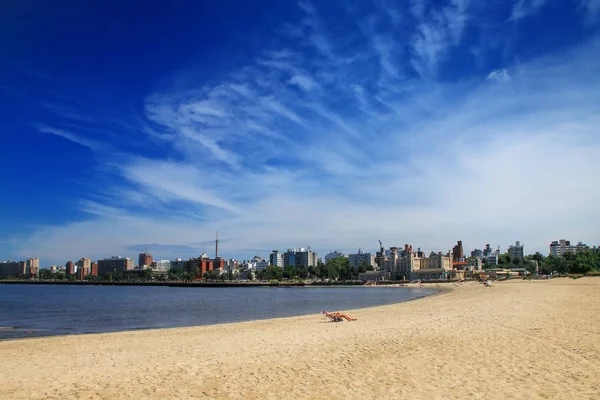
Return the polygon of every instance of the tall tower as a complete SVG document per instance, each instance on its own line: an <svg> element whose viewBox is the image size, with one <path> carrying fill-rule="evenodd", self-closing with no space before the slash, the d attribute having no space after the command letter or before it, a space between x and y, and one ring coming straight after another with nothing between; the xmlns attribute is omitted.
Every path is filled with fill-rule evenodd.
<svg viewBox="0 0 600 400"><path fill-rule="evenodd" d="M218 236L218 230L216 233L215 250L215 259L219 257L218 254L218 241L219 243Z"/></svg>

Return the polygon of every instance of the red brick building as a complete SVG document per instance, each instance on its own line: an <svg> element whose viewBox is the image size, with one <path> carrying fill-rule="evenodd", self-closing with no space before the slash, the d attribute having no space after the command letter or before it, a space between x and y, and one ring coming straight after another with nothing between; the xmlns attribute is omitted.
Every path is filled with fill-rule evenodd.
<svg viewBox="0 0 600 400"><path fill-rule="evenodd" d="M73 275L75 272L75 266L73 262L72 261L68 261L65 265L65 271L66 275Z"/></svg>
<svg viewBox="0 0 600 400"><path fill-rule="evenodd" d="M225 260L219 257L217 258L215 258L213 262L214 265L214 269L224 270L225 268Z"/></svg>
<svg viewBox="0 0 600 400"><path fill-rule="evenodd" d="M150 266L151 266L153 262L153 258L151 254L146 252L144 253L140 253L139 256L138 263L138 267L141 267L145 265Z"/></svg>

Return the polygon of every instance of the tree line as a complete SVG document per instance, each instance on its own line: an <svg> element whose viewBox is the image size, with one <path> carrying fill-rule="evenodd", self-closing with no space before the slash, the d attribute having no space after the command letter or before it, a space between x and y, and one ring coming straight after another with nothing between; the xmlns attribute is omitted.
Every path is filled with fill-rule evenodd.
<svg viewBox="0 0 600 400"><path fill-rule="evenodd" d="M483 269L496 268L526 268L528 272L533 274L537 272L538 266L540 275L546 275L558 273L561 274L584 274L594 271L600 271L600 248L594 249L586 249L573 253L566 253L560 256L554 255L545 256L538 252L532 255L525 256L522 260L518 258L512 259L508 253L499 255L498 260L498 265L490 265L484 264Z"/></svg>

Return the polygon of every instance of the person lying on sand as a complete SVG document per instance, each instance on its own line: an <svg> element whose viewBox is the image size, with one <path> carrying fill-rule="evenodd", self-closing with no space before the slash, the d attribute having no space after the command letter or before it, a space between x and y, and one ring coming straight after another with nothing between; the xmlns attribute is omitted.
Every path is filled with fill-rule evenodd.
<svg viewBox="0 0 600 400"><path fill-rule="evenodd" d="M332 321L337 322L342 321L342 319L346 319L348 321L354 321L358 320L356 318L352 318L345 314L338 312L329 313L326 311L322 311L322 314L330 318Z"/></svg>

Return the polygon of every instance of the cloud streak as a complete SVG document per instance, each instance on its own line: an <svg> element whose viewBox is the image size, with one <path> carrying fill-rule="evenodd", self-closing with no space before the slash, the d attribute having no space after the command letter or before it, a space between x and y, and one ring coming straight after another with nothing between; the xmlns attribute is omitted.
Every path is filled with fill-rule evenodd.
<svg viewBox="0 0 600 400"><path fill-rule="evenodd" d="M282 248L312 245L322 254L332 249L375 248L377 238L388 246L408 243L425 248L450 248L457 239L479 249L487 243L505 248L516 239L526 244L526 251L544 251L549 240L565 237L594 242L599 218L600 189L592 183L600 170L599 119L600 44L596 38L572 49L531 59L507 62L502 69L472 70L449 82L438 78L442 63L452 59L452 50L461 46L471 21L469 2L453 0L437 8L415 1L411 7L413 22L409 35L395 36L408 19L397 9L377 8L358 20L351 39L336 41L321 13L313 3L301 2L302 21L284 26L281 31L294 30L295 46L287 42L261 52L216 81L197 83L196 75L177 74L178 87L163 87L145 98L146 137L163 145L164 154L123 154L109 166L112 173L124 180L112 190L129 189L126 196L79 203L90 219L60 226L43 227L19 242L18 254L36 254L47 259L64 259L75 250L94 257L109 256L137 243L158 243L156 258L193 257L200 241L211 240L217 228L227 240L225 255L249 259L248 249ZM101 152L102 145L54 128L44 127L44 131ZM537 2L519 2L511 12L521 19L543 6ZM113 234L115 221L121 221L119 232ZM349 41L355 57L347 57Z"/></svg>

